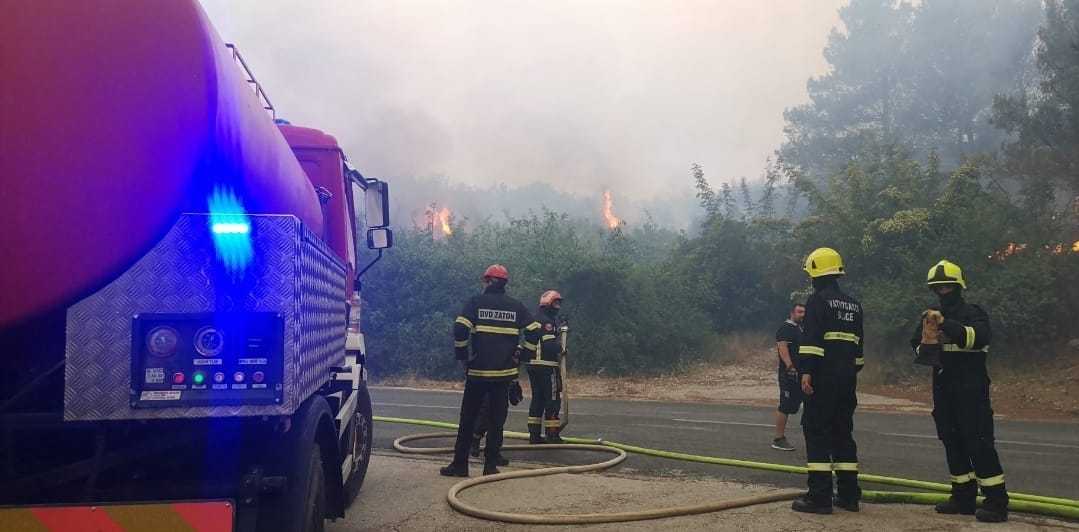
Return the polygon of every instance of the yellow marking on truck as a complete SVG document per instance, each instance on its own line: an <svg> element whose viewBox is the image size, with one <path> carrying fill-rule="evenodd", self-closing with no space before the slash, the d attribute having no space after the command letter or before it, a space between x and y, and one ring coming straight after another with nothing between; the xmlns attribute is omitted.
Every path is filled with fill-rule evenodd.
<svg viewBox="0 0 1079 532"><path fill-rule="evenodd" d="M11 530L23 532L71 532L75 531L118 532L146 531L161 532L229 532L233 531L234 507L229 501L199 502L49 506L39 506L15 508L0 508L0 530Z"/></svg>

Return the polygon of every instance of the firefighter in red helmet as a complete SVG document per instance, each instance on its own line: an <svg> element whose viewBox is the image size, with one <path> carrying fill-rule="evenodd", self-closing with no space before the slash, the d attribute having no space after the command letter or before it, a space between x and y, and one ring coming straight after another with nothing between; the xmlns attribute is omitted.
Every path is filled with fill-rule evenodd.
<svg viewBox="0 0 1079 532"><path fill-rule="evenodd" d="M517 352L519 336L524 332L523 353L526 357L536 350L540 327L522 302L505 294L509 273L503 265L495 264L487 268L481 277L483 293L468 298L454 324L455 357L466 371L466 383L462 400L460 418L453 461L440 470L441 475L467 477L469 448L480 407L486 397L488 404L488 429L483 475L498 473L497 465L500 460L504 426L508 409L508 393L511 382L517 379L519 362Z"/></svg>
<svg viewBox="0 0 1079 532"><path fill-rule="evenodd" d="M562 297L558 291L548 290L540 295L537 319L540 325L540 342L533 357L527 361L532 394L528 416L529 444L561 443L559 424L559 410L561 406L561 395L562 385L559 367L559 358L562 353L562 347L558 339L557 315L561 307Z"/></svg>

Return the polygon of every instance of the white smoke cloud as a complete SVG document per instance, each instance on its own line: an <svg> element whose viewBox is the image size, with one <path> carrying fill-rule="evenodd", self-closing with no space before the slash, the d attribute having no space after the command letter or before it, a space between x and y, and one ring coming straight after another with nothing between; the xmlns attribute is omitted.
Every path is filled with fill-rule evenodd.
<svg viewBox="0 0 1079 532"><path fill-rule="evenodd" d="M371 176L446 176L454 182L483 187L545 182L562 191L592 195L612 186L622 197L637 198L692 194L691 163L700 162L712 180L757 179L774 149L782 142L782 110L806 101L805 81L828 68L820 52L845 0L668 0L556 0L539 2L468 0L450 2L317 0L306 2L275 0L201 0L225 41L237 44L283 118L335 134L356 166Z"/></svg>

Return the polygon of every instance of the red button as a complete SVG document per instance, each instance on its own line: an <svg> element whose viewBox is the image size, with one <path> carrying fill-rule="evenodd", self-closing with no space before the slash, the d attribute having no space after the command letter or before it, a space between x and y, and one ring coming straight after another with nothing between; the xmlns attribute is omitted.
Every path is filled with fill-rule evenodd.
<svg viewBox="0 0 1079 532"><path fill-rule="evenodd" d="M240 383L244 381L245 376L243 372L236 372L233 377L235 382Z"/></svg>
<svg viewBox="0 0 1079 532"><path fill-rule="evenodd" d="M217 383L222 383L225 379L225 375L221 372L216 372L213 377L214 382Z"/></svg>
<svg viewBox="0 0 1079 532"><path fill-rule="evenodd" d="M173 380L174 384L183 384L185 380L185 375L182 373L178 372L173 374Z"/></svg>
<svg viewBox="0 0 1079 532"><path fill-rule="evenodd" d="M256 371L253 375L252 377L253 381L257 383L261 383L264 381L265 377L264 373L260 371Z"/></svg>

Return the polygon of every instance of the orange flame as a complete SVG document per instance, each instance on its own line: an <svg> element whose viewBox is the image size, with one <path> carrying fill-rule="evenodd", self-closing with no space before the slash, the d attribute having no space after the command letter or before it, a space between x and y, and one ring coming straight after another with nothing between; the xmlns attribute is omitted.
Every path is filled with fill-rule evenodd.
<svg viewBox="0 0 1079 532"><path fill-rule="evenodd" d="M440 223L443 234L448 236L452 234L452 230L449 219L451 213L448 207L443 207L440 211L436 213L439 223Z"/></svg>
<svg viewBox="0 0 1079 532"><path fill-rule="evenodd" d="M988 256L990 260L998 260L1003 262L1008 257L1017 253L1022 252L1029 247L1026 243L1017 244L1010 243L1002 249ZM1044 249L1054 256L1059 256L1069 252L1074 253L1079 253L1079 240L1069 245L1064 243L1050 244L1045 245Z"/></svg>
<svg viewBox="0 0 1079 532"><path fill-rule="evenodd" d="M1024 243L1017 244L1013 243L1010 243L1001 250L994 253L987 258L991 259L995 259L1003 262L1008 257L1012 255L1023 251L1027 249L1028 244Z"/></svg>
<svg viewBox="0 0 1079 532"><path fill-rule="evenodd" d="M442 236L447 236L453 233L450 221L451 212L448 207L443 206L440 210L436 210L436 203L431 203L426 209L425 215L427 219L428 228L429 226L434 233L437 226L440 231Z"/></svg>
<svg viewBox="0 0 1079 532"><path fill-rule="evenodd" d="M619 218L615 217L612 212L612 199L609 191L604 191L604 206L603 213L608 225L611 229L616 229L622 222Z"/></svg>

